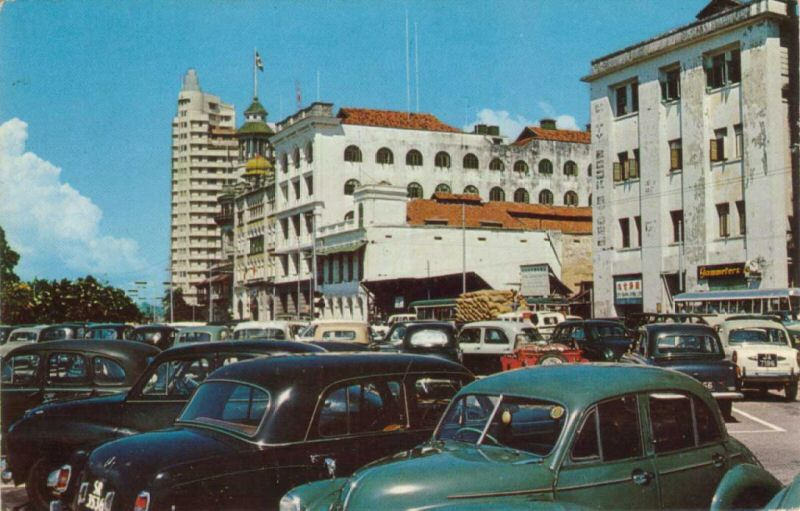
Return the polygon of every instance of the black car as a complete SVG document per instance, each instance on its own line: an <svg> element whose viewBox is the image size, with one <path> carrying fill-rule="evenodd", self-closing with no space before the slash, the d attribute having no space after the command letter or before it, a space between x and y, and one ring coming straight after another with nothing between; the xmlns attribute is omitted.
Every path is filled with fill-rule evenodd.
<svg viewBox="0 0 800 511"><path fill-rule="evenodd" d="M170 426L194 390L213 370L230 363L260 356L302 352L323 352L321 348L308 344L289 341L237 341L224 342L194 343L180 346L161 352L128 392L109 396L43 405L28 411L23 419L13 425L7 435L6 466L4 479L12 479L15 484L25 483L31 502L35 507L46 509L51 496L46 484L49 473L72 459L73 464L79 463L80 453L74 457L75 451L88 451L104 442L120 437ZM145 344L128 341L83 342L94 348L104 344L117 348L134 344L150 354L159 351Z"/></svg>
<svg viewBox="0 0 800 511"><path fill-rule="evenodd" d="M138 327L129 332L126 338L135 341L147 343L158 347L163 350L167 349L173 346L178 329L165 325L152 324Z"/></svg>
<svg viewBox="0 0 800 511"><path fill-rule="evenodd" d="M725 353L716 331L708 325L692 324L659 323L642 326L639 337L631 351L622 357L623 361L669 368L688 374L698 380L711 391L725 417L731 417L732 401L744 397L740 391L741 385L736 364L725 359Z"/></svg>
<svg viewBox="0 0 800 511"><path fill-rule="evenodd" d="M633 313L626 316L624 320L625 327L634 332L644 325L654 323L677 323L700 324L708 324L705 316L700 314L686 313Z"/></svg>
<svg viewBox="0 0 800 511"><path fill-rule="evenodd" d="M398 352L440 356L446 359L461 363L462 358L457 339L457 331L453 323L448 321L413 321L395 323L387 334L382 342L370 345L373 350L384 352Z"/></svg>
<svg viewBox="0 0 800 511"><path fill-rule="evenodd" d="M102 324L89 324L86 331L85 338L95 340L103 340L126 339L128 338L128 334L133 331L134 326L122 323L104 323Z"/></svg>
<svg viewBox="0 0 800 511"><path fill-rule="evenodd" d="M368 462L415 446L428 438L450 399L463 384L472 380L471 374L460 365L436 357L377 353L328 353L263 358L241 362L220 368L201 384L177 420L174 427L115 440L93 450L79 480L73 509L154 510L187 509L275 509L282 494L298 484L331 476L347 475ZM57 481L71 476L69 466L53 475Z"/></svg>
<svg viewBox="0 0 800 511"><path fill-rule="evenodd" d="M78 339L84 339L87 332L86 324L82 323L62 323L60 324L50 325L43 329L40 334L40 342L57 340Z"/></svg>
<svg viewBox="0 0 800 511"><path fill-rule="evenodd" d="M550 342L568 344L573 340L583 350L585 358L591 361L617 361L628 349L634 340L621 322L605 320L568 320L557 325L552 333Z"/></svg>

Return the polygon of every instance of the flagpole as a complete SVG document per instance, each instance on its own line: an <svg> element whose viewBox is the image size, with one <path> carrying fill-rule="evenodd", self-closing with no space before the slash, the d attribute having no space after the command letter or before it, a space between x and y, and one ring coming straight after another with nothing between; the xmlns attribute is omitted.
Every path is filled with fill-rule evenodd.
<svg viewBox="0 0 800 511"><path fill-rule="evenodd" d="M253 65L253 72L254 88L254 92L253 97L256 98L257 96L257 70L256 59L257 51L255 47L254 46Z"/></svg>

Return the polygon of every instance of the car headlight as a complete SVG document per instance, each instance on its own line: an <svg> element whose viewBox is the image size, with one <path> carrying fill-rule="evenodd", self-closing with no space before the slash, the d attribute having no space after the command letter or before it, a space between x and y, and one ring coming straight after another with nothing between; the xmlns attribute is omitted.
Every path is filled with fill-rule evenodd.
<svg viewBox="0 0 800 511"><path fill-rule="evenodd" d="M303 511L304 509L301 503L301 500L299 496L290 494L287 494L282 497L279 503L279 511Z"/></svg>

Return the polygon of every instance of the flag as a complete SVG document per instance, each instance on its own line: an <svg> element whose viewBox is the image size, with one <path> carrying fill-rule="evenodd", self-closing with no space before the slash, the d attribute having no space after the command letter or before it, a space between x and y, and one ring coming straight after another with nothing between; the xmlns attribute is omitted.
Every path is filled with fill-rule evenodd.
<svg viewBox="0 0 800 511"><path fill-rule="evenodd" d="M255 55L255 65L258 70L263 71L264 69L262 60L258 52L256 52Z"/></svg>

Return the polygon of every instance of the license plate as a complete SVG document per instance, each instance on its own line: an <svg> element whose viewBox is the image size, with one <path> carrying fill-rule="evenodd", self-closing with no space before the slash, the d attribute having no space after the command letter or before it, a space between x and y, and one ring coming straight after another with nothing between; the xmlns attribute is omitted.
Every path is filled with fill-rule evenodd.
<svg viewBox="0 0 800 511"><path fill-rule="evenodd" d="M777 367L777 355L773 354L758 354L758 367Z"/></svg>
<svg viewBox="0 0 800 511"><path fill-rule="evenodd" d="M90 492L86 494L85 499L84 507L89 510L94 511L110 511L113 501L114 495L113 491L106 492L105 483L101 480L97 480L92 483ZM79 495L79 500L83 500L83 495Z"/></svg>

